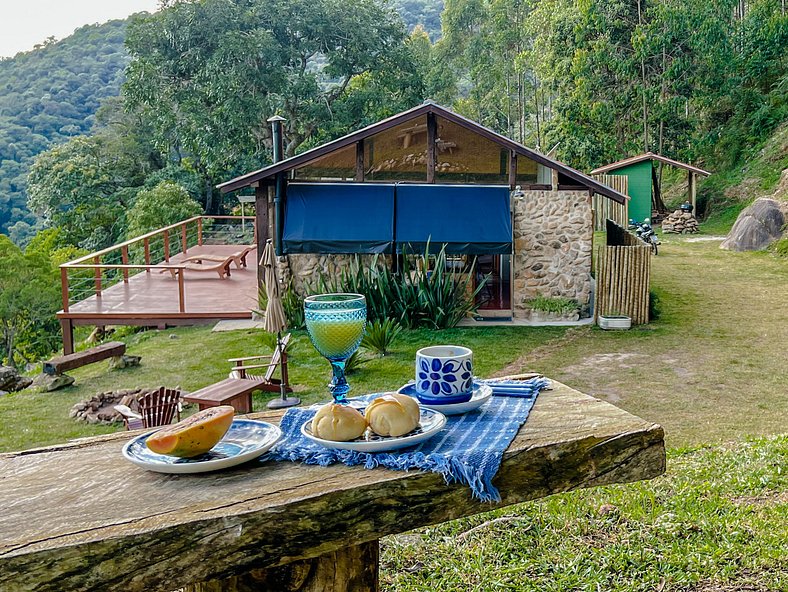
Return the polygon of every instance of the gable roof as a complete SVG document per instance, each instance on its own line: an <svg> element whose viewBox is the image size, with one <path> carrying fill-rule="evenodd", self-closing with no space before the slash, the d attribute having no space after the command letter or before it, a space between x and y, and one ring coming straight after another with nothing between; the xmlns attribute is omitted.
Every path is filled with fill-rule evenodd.
<svg viewBox="0 0 788 592"><path fill-rule="evenodd" d="M413 119L432 113L482 136L513 152L527 157L547 167L558 171L594 192L608 197L619 203L625 203L627 196L564 164L527 147L433 102L425 103L327 143L263 168L238 177L217 186L224 193L247 187L259 181L273 177L279 173L291 170L371 136Z"/></svg>
<svg viewBox="0 0 788 592"><path fill-rule="evenodd" d="M635 156L631 157L608 164L593 170L590 174L602 174L647 160L654 160L701 175L705 177L710 175L711 173L683 162L677 161L652 152L648 152Z"/></svg>

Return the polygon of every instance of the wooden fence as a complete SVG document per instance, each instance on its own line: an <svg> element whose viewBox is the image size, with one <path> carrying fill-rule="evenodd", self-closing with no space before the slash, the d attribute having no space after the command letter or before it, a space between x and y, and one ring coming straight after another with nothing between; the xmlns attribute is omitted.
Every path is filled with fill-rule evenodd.
<svg viewBox="0 0 788 592"><path fill-rule="evenodd" d="M597 256L596 288L595 303L595 319L600 315L628 315L632 320L632 324L646 324L649 320L650 269L651 259L651 248L621 227L607 220L607 244L598 249Z"/></svg>
<svg viewBox="0 0 788 592"><path fill-rule="evenodd" d="M605 223L607 219L611 219L619 225L625 228L628 223L628 203L620 204L607 197L595 193L593 197L594 227L594 231L606 231ZM608 186L625 195L628 195L628 177L624 175L595 175L594 178L598 181Z"/></svg>

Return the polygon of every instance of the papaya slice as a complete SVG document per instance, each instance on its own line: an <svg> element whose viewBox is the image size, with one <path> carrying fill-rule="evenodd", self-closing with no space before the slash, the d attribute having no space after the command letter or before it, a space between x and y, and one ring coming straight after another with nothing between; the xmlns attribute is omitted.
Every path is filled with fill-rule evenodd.
<svg viewBox="0 0 788 592"><path fill-rule="evenodd" d="M146 441L146 446L155 453L185 458L195 457L205 453L215 446L228 430L232 423L235 411L232 406L225 405L205 409L173 425L165 427L149 436Z"/></svg>

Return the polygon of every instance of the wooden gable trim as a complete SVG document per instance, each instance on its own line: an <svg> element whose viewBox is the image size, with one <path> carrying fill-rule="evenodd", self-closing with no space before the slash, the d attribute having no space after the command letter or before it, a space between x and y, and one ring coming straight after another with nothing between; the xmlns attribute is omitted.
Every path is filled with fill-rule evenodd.
<svg viewBox="0 0 788 592"><path fill-rule="evenodd" d="M347 135L343 137L277 163L218 185L221 192L225 193L246 187L255 182L304 165L321 157L360 141L374 134L380 133L412 119L422 116L442 117L515 153L524 156L553 170L558 171L596 193L603 195L619 203L625 203L627 197L562 163L524 146L494 131L434 103L429 102Z"/></svg>
<svg viewBox="0 0 788 592"><path fill-rule="evenodd" d="M603 166L593 170L590 174L602 174L641 162L648 160L656 161L689 171L705 177L709 176L711 173L697 167L678 161L669 158L652 152L648 152L642 154L620 160Z"/></svg>

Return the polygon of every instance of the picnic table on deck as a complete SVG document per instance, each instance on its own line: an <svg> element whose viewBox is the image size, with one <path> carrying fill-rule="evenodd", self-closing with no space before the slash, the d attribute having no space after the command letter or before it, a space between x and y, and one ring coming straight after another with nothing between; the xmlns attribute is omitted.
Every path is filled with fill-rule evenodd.
<svg viewBox="0 0 788 592"><path fill-rule="evenodd" d="M474 500L467 485L446 485L439 474L350 467L340 464L324 467L282 462L253 462L223 471L194 475L166 475L146 471L122 460L119 449L134 433L124 432L52 447L0 455L0 590L29 591L121 590L125 592L184 589L191 592L273 590L351 592L377 590L378 538L388 535L574 489L653 478L666 470L663 428L554 381L551 390L541 392L527 422L509 447L494 482L503 497L501 505ZM276 422L282 416L282 411L251 414L247 417Z"/></svg>

